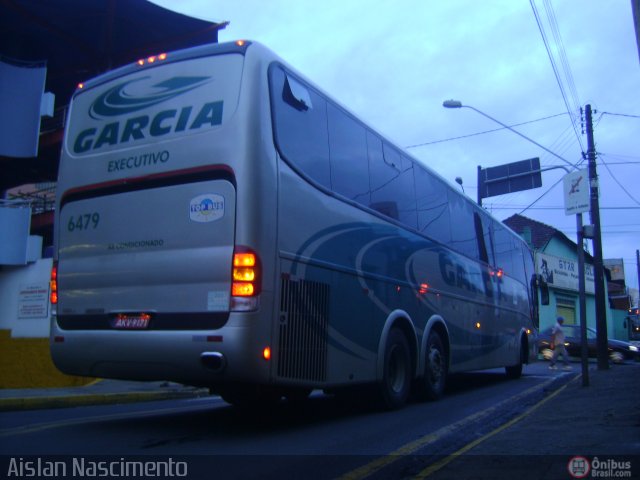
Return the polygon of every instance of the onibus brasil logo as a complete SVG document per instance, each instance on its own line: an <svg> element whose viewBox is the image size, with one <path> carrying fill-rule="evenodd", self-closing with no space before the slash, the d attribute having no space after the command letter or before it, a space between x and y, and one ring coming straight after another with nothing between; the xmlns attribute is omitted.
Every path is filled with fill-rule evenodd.
<svg viewBox="0 0 640 480"><path fill-rule="evenodd" d="M199 105L184 105L177 108L173 106L152 115L144 114L143 110L162 104L213 81L210 77L199 76L189 77L177 76L158 82L149 82L151 77L146 76L117 84L98 96L92 103L89 109L89 116L100 123L99 126L84 129L77 134L73 143L73 152L78 154L92 151L105 147L143 140L150 137L160 137L174 133L222 124L223 100L208 102ZM129 116L139 111L140 115Z"/></svg>
<svg viewBox="0 0 640 480"><path fill-rule="evenodd" d="M632 473L631 469L632 467L631 461L610 458L602 459L595 457L590 460L583 456L575 456L570 459L567 466L567 469L572 478L582 479L587 477L606 478L632 478Z"/></svg>

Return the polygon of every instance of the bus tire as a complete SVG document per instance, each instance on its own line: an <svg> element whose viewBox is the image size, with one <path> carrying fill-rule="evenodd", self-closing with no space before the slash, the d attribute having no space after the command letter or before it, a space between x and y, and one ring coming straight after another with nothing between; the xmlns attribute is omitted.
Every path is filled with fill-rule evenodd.
<svg viewBox="0 0 640 480"><path fill-rule="evenodd" d="M523 368L522 362L518 364L513 366L506 366L505 369L506 376L510 379L517 379L521 377Z"/></svg>
<svg viewBox="0 0 640 480"><path fill-rule="evenodd" d="M512 379L517 379L522 376L523 366L525 362L526 358L526 345L522 340L521 342L519 356L519 361L516 365L510 366L505 366L505 371L507 378Z"/></svg>
<svg viewBox="0 0 640 480"><path fill-rule="evenodd" d="M405 405L410 393L411 387L411 381L413 374L412 369L410 348L406 337L400 329L392 327L387 338L384 356L383 377L379 385L380 400L384 409L391 410L398 409Z"/></svg>
<svg viewBox="0 0 640 480"><path fill-rule="evenodd" d="M442 338L437 331L431 331L427 341L425 356L425 369L424 374L417 382L415 389L415 394L418 400L423 401L434 401L439 399L443 396L445 388L448 369L448 362L447 355Z"/></svg>

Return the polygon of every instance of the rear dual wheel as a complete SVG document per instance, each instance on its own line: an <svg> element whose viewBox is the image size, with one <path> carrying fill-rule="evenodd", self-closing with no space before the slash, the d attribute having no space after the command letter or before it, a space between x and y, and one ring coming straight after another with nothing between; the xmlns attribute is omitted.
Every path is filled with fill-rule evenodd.
<svg viewBox="0 0 640 480"><path fill-rule="evenodd" d="M444 343L439 333L431 330L427 342L425 364L425 371L423 376L417 380L415 387L415 394L418 400L425 401L432 400L437 400L443 396L446 383L446 379L448 371L448 359Z"/></svg>
<svg viewBox="0 0 640 480"><path fill-rule="evenodd" d="M506 366L505 371L508 378L512 379L516 379L522 377L523 366L527 361L528 354L528 350L526 341L522 338L520 342L519 360L517 364L512 366Z"/></svg>
<svg viewBox="0 0 640 480"><path fill-rule="evenodd" d="M413 374L410 349L409 344L403 332L397 328L392 328L389 333L386 344L384 356L383 375L382 381L379 386L379 390L380 398L383 408L390 410L398 409L404 406L409 396Z"/></svg>

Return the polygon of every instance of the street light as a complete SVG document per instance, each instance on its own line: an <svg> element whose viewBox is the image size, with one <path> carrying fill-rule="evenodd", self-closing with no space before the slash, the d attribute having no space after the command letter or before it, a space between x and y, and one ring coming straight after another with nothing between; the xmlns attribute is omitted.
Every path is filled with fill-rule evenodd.
<svg viewBox="0 0 640 480"><path fill-rule="evenodd" d="M443 107L448 108L468 108L473 110L485 117L493 121L498 124L523 138L541 148L548 153L552 155L566 163L575 169L577 167L569 161L552 151L530 138L521 133L509 126L483 112L479 110L472 106L467 105L463 105L461 101L455 100L447 100L443 102Z"/></svg>

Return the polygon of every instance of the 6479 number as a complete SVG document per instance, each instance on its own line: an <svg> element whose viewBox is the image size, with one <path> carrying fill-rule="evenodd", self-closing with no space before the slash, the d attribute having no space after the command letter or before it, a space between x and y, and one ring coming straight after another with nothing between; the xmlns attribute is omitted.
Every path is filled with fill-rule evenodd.
<svg viewBox="0 0 640 480"><path fill-rule="evenodd" d="M100 217L99 213L95 212L91 213L81 214L75 216L71 216L67 224L67 229L69 232L89 230L90 229L96 229L98 226L100 221Z"/></svg>

